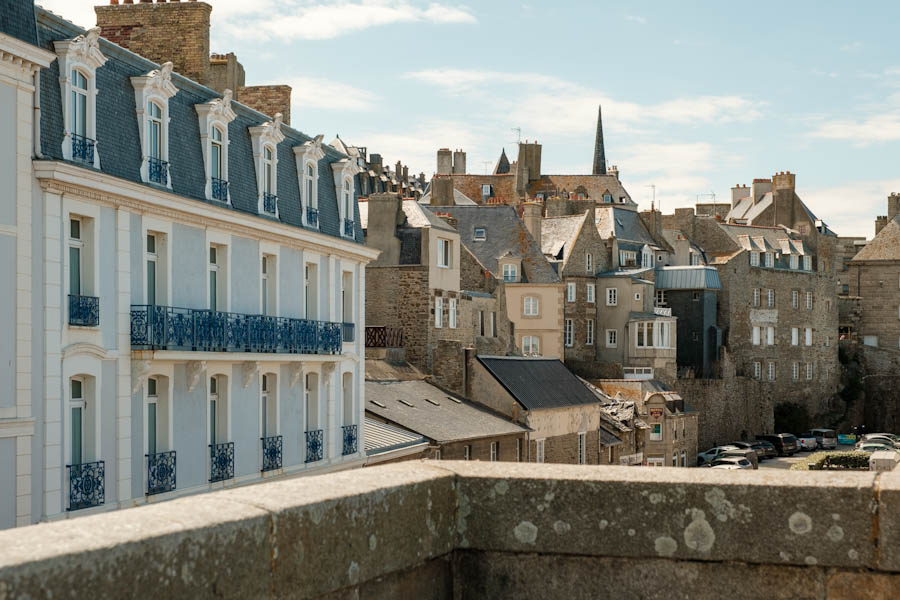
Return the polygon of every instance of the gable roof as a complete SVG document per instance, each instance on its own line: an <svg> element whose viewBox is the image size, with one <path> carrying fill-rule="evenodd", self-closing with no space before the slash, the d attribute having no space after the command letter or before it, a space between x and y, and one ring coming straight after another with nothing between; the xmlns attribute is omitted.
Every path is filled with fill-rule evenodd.
<svg viewBox="0 0 900 600"><path fill-rule="evenodd" d="M900 214L891 221L886 224L882 229L853 259L854 261L871 260L900 260Z"/></svg>
<svg viewBox="0 0 900 600"><path fill-rule="evenodd" d="M454 205L471 206L477 206L476 202L472 200L458 189L454 188L453 193ZM431 193L432 188L430 183L429 183L425 194L420 198L418 202L423 205L431 205L432 191Z"/></svg>
<svg viewBox="0 0 900 600"><path fill-rule="evenodd" d="M424 381L405 381L383 382L365 381L366 411L440 443L522 433L527 429L479 405L458 398Z"/></svg>
<svg viewBox="0 0 900 600"><path fill-rule="evenodd" d="M478 360L513 397L527 410L535 410L594 404L598 404L602 401L585 386L581 380L567 369L563 363L557 359L510 357L478 356Z"/></svg>
<svg viewBox="0 0 900 600"><path fill-rule="evenodd" d="M427 446L428 442L423 436L379 421L368 416L364 418L365 448L367 455L376 455L414 446Z"/></svg>
<svg viewBox="0 0 900 600"><path fill-rule="evenodd" d="M595 222L602 238L607 239L614 235L620 241L631 242L656 248L660 248L660 244L653 237L636 211L627 208L608 205L595 207Z"/></svg>
<svg viewBox="0 0 900 600"><path fill-rule="evenodd" d="M560 279L512 207L504 205L493 205L489 206L473 206L435 207L430 210L446 213L456 219L461 242L477 259L481 264L497 278L501 277L499 270L499 257L508 256L520 259L522 264L522 281L528 283L558 283ZM482 241L474 241L474 231L476 227L485 229L486 239Z"/></svg>
<svg viewBox="0 0 900 600"><path fill-rule="evenodd" d="M422 208L415 200L408 199L402 201L402 209L406 218L402 226L406 227L419 228L430 227L444 231L455 232L457 231L445 221L426 209ZM359 208L361 229L365 230L368 229L368 222L369 202L359 202Z"/></svg>
<svg viewBox="0 0 900 600"><path fill-rule="evenodd" d="M562 249L564 253L561 259L565 262L569 255L585 220L585 213L575 215L543 218L541 228L541 241L542 251L545 255L556 258Z"/></svg>
<svg viewBox="0 0 900 600"><path fill-rule="evenodd" d="M529 183L527 190L530 198L540 193L555 195L564 191L572 194L577 193L580 189L591 199L598 203L603 202L603 193L609 193L612 197L613 202L619 202L621 197L625 201L620 205L636 206L616 175L609 174L589 175L542 175L539 179Z"/></svg>
<svg viewBox="0 0 900 600"><path fill-rule="evenodd" d="M510 172L510 163L505 152L505 148L503 148L500 156L493 172L494 175L502 174L506 174Z"/></svg>

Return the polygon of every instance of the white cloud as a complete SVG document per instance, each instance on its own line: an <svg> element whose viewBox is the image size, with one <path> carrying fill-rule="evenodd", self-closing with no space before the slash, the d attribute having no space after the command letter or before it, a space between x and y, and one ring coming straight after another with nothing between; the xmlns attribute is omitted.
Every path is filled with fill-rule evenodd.
<svg viewBox="0 0 900 600"><path fill-rule="evenodd" d="M816 215L823 220L841 236L864 236L871 240L874 234L874 221L876 216L886 214L887 198L890 193L900 190L900 179L891 179L873 181L869 180L852 182L837 186L814 188L807 190L798 190L798 194Z"/></svg>
<svg viewBox="0 0 900 600"><path fill-rule="evenodd" d="M626 15L625 18L626 21L633 22L641 25L645 25L649 22L645 17L632 15Z"/></svg>
<svg viewBox="0 0 900 600"><path fill-rule="evenodd" d="M307 77L288 77L282 80L268 82L273 85L283 84L290 85L292 89L292 111L295 116L291 119L296 122L303 109L318 109L349 111L363 111L372 109L378 99L377 95L367 90L355 87L335 80Z"/></svg>
<svg viewBox="0 0 900 600"><path fill-rule="evenodd" d="M85 29L93 27L96 23L96 19L93 6L101 3L96 0L36 0L36 4L68 20Z"/></svg>
<svg viewBox="0 0 900 600"><path fill-rule="evenodd" d="M879 114L874 114L860 120L846 119L828 120L817 127L809 134L813 137L837 140L845 140L853 142L859 145L863 145L875 142L900 141L900 111Z"/></svg>

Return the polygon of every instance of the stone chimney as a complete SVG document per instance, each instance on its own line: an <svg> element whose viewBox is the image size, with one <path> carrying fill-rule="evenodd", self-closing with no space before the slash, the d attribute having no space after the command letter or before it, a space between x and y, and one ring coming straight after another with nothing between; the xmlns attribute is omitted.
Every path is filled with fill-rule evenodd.
<svg viewBox="0 0 900 600"><path fill-rule="evenodd" d="M772 191L772 183L771 179L754 179L752 183L751 194L751 200L754 205L767 193Z"/></svg>
<svg viewBox="0 0 900 600"><path fill-rule="evenodd" d="M617 181L619 180L619 176L620 174L617 165L612 165L608 167L607 174L615 177Z"/></svg>
<svg viewBox="0 0 900 600"><path fill-rule="evenodd" d="M686 266L691 264L690 259L690 243L686 236L682 232L678 231L675 236L673 247L675 251L675 265L682 266Z"/></svg>
<svg viewBox="0 0 900 600"><path fill-rule="evenodd" d="M402 180L406 182L409 182L409 175L408 166L403 166L402 173Z"/></svg>
<svg viewBox="0 0 900 600"><path fill-rule="evenodd" d="M402 208L402 201L399 195L391 193L379 193L370 195L368 202L369 209L366 245L381 250L381 254L371 265L395 265L400 263L400 241L396 234L396 227L403 223L404 215Z"/></svg>
<svg viewBox="0 0 900 600"><path fill-rule="evenodd" d="M370 155L369 163L370 167L377 175L381 175L383 172L382 155L375 153Z"/></svg>
<svg viewBox="0 0 900 600"><path fill-rule="evenodd" d="M539 247L541 246L542 224L543 217L542 215L543 205L536 202L525 202L523 205L523 217L524 225L536 242Z"/></svg>
<svg viewBox="0 0 900 600"><path fill-rule="evenodd" d="M236 90L236 100L243 104L270 117L278 113L282 114L284 123L290 125L291 96L292 88L287 85L268 85L266 86L249 86L241 87Z"/></svg>
<svg viewBox="0 0 900 600"><path fill-rule="evenodd" d="M520 169L525 169L527 172L527 182L535 181L541 178L541 155L542 147L537 141L530 143L527 141L519 144L519 154L517 160Z"/></svg>
<svg viewBox="0 0 900 600"><path fill-rule="evenodd" d="M888 212L887 217L888 221L895 219L900 213L900 194L896 193L891 193L888 199Z"/></svg>
<svg viewBox="0 0 900 600"><path fill-rule="evenodd" d="M453 170L453 159L451 151L447 148L438 149L437 158L437 175L450 175Z"/></svg>
<svg viewBox="0 0 900 600"><path fill-rule="evenodd" d="M877 216L875 222L875 235L877 236L883 228L887 225L888 221L887 216Z"/></svg>
<svg viewBox="0 0 900 600"><path fill-rule="evenodd" d="M235 53L228 53L226 54L214 54L210 56L209 72L207 86L222 94L226 89L237 90L245 86L245 71L242 65L237 59Z"/></svg>
<svg viewBox="0 0 900 600"><path fill-rule="evenodd" d="M749 196L751 192L746 185L738 184L731 188L731 203L732 207L736 206L740 200Z"/></svg>
<svg viewBox="0 0 900 600"><path fill-rule="evenodd" d="M466 154L464 151L457 149L453 154L453 163L452 170L453 174L457 174L466 175Z"/></svg>
<svg viewBox="0 0 900 600"><path fill-rule="evenodd" d="M438 174L433 177L431 187L431 206L454 206L453 181L449 174L443 175Z"/></svg>
<svg viewBox="0 0 900 600"><path fill-rule="evenodd" d="M186 2L144 1L137 3L128 2L120 4L114 0L108 5L94 7L97 19L103 37L152 61L161 64L167 61L173 62L175 72L205 85L209 83L210 55L210 15L213 7L205 2L190 1Z"/></svg>
<svg viewBox="0 0 900 600"><path fill-rule="evenodd" d="M395 165L394 175L398 181L398 182L402 182L402 169L403 169L401 161L398 160Z"/></svg>
<svg viewBox="0 0 900 600"><path fill-rule="evenodd" d="M772 181L775 192L787 190L794 191L795 187L795 175L788 171L780 172L773 176Z"/></svg>

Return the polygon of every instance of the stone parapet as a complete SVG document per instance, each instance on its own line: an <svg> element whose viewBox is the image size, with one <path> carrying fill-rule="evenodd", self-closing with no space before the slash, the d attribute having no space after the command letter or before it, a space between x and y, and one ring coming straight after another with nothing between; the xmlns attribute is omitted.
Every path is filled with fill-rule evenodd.
<svg viewBox="0 0 900 600"><path fill-rule="evenodd" d="M588 598L602 589L614 598L877 598L900 584L900 472L737 472L706 470L428 461L402 464L250 486L126 510L0 532L0 591L4 597L124 597L154 593L169 597L300 598L403 597L434 598Z"/></svg>

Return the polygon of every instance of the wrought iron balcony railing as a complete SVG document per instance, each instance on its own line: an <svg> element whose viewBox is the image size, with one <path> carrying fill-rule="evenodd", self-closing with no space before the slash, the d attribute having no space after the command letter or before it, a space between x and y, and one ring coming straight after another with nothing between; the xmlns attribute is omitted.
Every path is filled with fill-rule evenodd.
<svg viewBox="0 0 900 600"><path fill-rule="evenodd" d="M134 349L206 351L217 352L247 352L293 354L339 354L342 350L342 324L336 323L259 315L251 315L151 305L131 305L131 344Z"/></svg>
<svg viewBox="0 0 900 600"><path fill-rule="evenodd" d="M353 219L343 219L343 235L347 237L354 237L355 223Z"/></svg>
<svg viewBox="0 0 900 600"><path fill-rule="evenodd" d="M78 326L95 327L99 325L99 297L73 295L69 294L69 325Z"/></svg>
<svg viewBox="0 0 900 600"><path fill-rule="evenodd" d="M72 134L72 157L73 161L81 162L93 166L94 162L95 141L89 138L76 134Z"/></svg>
<svg viewBox="0 0 900 600"><path fill-rule="evenodd" d="M147 495L157 494L172 491L176 489L176 451L164 452L146 455L148 470Z"/></svg>
<svg viewBox="0 0 900 600"><path fill-rule="evenodd" d="M218 444L210 445L210 482L217 482L234 478L234 442Z"/></svg>
<svg viewBox="0 0 900 600"><path fill-rule="evenodd" d="M370 327L368 325L365 329L365 347L370 348L402 348L404 339L403 330L398 328L394 328L374 326Z"/></svg>
<svg viewBox="0 0 900 600"><path fill-rule="evenodd" d="M282 468L282 457L283 439L281 435L261 438L262 448L262 464L261 471L265 472L268 471L277 470Z"/></svg>
<svg viewBox="0 0 900 600"><path fill-rule="evenodd" d="M318 227L318 209L308 206L306 210L307 220L307 225L311 227Z"/></svg>
<svg viewBox="0 0 900 600"><path fill-rule="evenodd" d="M306 431L306 457L305 462L308 463L319 461L323 459L323 452L324 448L323 437L323 430Z"/></svg>
<svg viewBox="0 0 900 600"><path fill-rule="evenodd" d="M277 200L277 196L273 194L263 193L263 208L264 212L272 215L276 215Z"/></svg>
<svg viewBox="0 0 900 600"><path fill-rule="evenodd" d="M69 511L103 505L105 501L105 460L96 462L67 465L69 477Z"/></svg>
<svg viewBox="0 0 900 600"><path fill-rule="evenodd" d="M343 456L354 454L358 451L358 425L347 425L342 427L343 439L343 449L342 454Z"/></svg>
<svg viewBox="0 0 900 600"><path fill-rule="evenodd" d="M168 185L168 177L169 163L158 158L153 157L149 157L148 160L149 181L165 186Z"/></svg>
<svg viewBox="0 0 900 600"><path fill-rule="evenodd" d="M228 202L228 182L224 180L212 177L211 180L211 194L213 199L223 202Z"/></svg>
<svg viewBox="0 0 900 600"><path fill-rule="evenodd" d="M355 324L351 323L342 323L342 336L343 342L350 343L355 341Z"/></svg>

